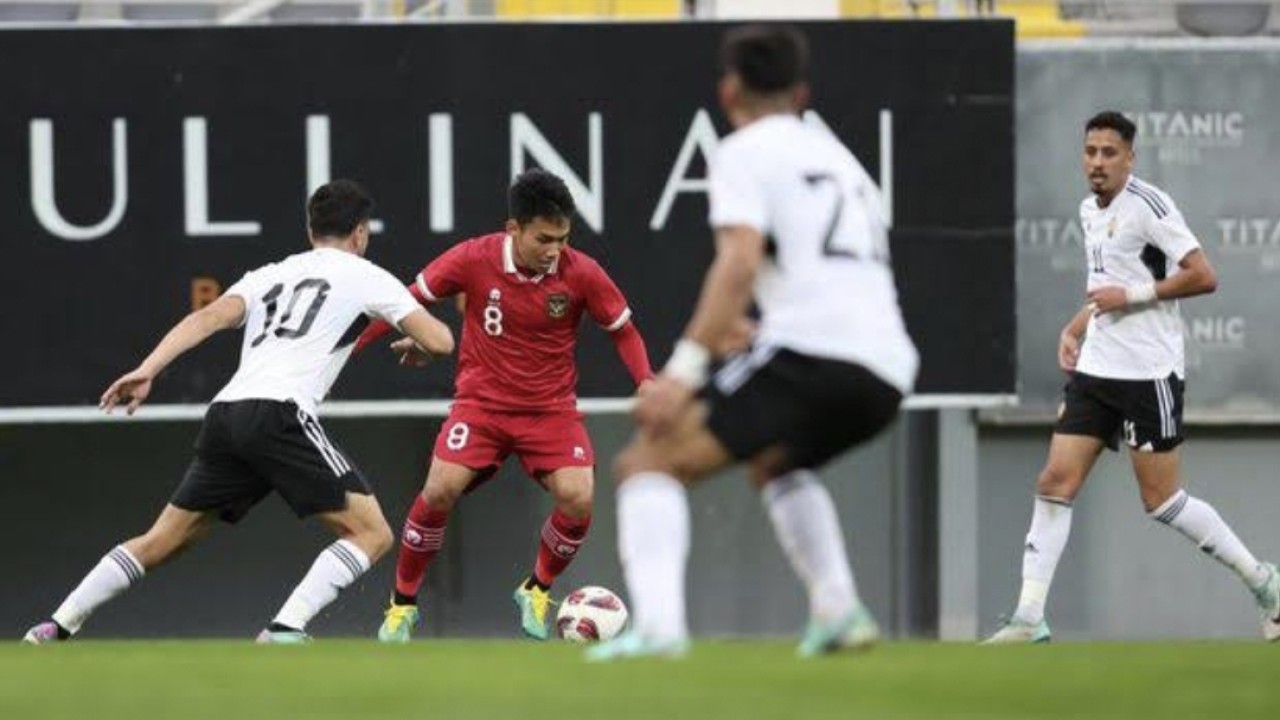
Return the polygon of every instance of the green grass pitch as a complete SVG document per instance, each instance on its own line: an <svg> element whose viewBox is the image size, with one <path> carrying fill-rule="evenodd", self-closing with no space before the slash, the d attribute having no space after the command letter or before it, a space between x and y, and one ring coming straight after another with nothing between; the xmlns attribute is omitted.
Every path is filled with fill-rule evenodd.
<svg viewBox="0 0 1280 720"><path fill-rule="evenodd" d="M843 655L811 661L796 660L791 644L779 642L699 642L688 660L586 665L577 646L507 641L426 641L390 648L365 640L322 640L305 647L259 647L244 641L83 641L50 647L0 646L0 719L64 718L78 720L208 719L227 720L424 718L501 720L505 718L711 720L779 719L1104 718L1280 718L1280 648L1261 643L1063 644L1050 646L986 648L962 644L890 643L863 655Z"/></svg>

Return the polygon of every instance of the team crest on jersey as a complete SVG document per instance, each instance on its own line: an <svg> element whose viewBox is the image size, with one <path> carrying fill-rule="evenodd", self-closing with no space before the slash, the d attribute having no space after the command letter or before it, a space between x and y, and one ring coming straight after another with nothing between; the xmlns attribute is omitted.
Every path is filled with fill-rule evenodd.
<svg viewBox="0 0 1280 720"><path fill-rule="evenodd" d="M566 316L569 305L569 296L564 293L553 293L548 295L546 307L548 316L553 319L560 319Z"/></svg>

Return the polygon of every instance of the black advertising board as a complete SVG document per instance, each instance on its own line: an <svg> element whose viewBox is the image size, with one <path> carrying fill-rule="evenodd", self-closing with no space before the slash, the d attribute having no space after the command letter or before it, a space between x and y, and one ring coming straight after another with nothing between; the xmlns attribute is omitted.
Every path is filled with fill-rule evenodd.
<svg viewBox="0 0 1280 720"><path fill-rule="evenodd" d="M567 175L581 209L573 242L601 261L629 297L656 364L662 362L687 318L713 249L705 222L704 153L729 129L715 105L716 49L723 25L691 24L462 25L0 30L0 207L6 249L0 271L6 297L0 406L91 405L107 382L134 364L199 299L231 284L246 270L305 248L304 201L311 186L330 177L356 177L376 195L382 227L369 256L406 281L451 243L501 228L507 183L516 171L536 164ZM1013 34L1010 22L805 23L813 46L813 105L818 117L853 149L874 178L892 177L894 261L908 322L924 358L919 393L1007 394L1015 391L1013 199ZM453 378L448 362L421 373L398 369L385 352L354 359L333 391L335 399L447 399ZM234 369L239 338L230 333L175 364L157 386L152 402L206 402ZM602 333L586 328L579 350L582 397L619 397L630 393L627 376Z"/></svg>

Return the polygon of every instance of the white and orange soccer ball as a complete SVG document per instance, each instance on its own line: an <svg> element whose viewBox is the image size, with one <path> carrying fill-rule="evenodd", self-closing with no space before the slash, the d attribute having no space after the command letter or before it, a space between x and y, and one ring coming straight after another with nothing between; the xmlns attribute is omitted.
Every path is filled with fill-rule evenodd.
<svg viewBox="0 0 1280 720"><path fill-rule="evenodd" d="M571 592L559 606L556 621L556 631L558 636L571 642L584 643L611 639L618 635L626 625L629 615L627 608L621 599L607 588L596 586L587 586Z"/></svg>

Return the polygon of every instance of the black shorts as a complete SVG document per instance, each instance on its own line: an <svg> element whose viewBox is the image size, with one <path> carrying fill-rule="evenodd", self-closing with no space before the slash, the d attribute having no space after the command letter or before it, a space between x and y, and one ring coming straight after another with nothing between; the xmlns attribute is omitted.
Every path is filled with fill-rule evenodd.
<svg viewBox="0 0 1280 720"><path fill-rule="evenodd" d="M271 400L243 400L210 404L195 444L195 456L170 502L179 508L197 512L216 511L224 522L237 522L272 490L277 491L299 518L346 508L346 493L372 494L366 479L338 447L329 441L318 421L293 403Z"/></svg>
<svg viewBox="0 0 1280 720"><path fill-rule="evenodd" d="M799 468L816 469L850 448L879 434L895 417L903 398L899 391L860 365L808 356L784 349L757 347L725 363L703 392L709 406L708 428L737 461L747 460L772 447L783 450L782 465L771 468L778 473Z"/></svg>
<svg viewBox="0 0 1280 720"><path fill-rule="evenodd" d="M1132 449L1150 452L1169 452L1183 442L1183 398L1185 383L1174 374L1159 380L1125 380L1096 377L1077 372L1064 387L1064 398L1055 428L1055 433L1092 436L1103 440L1111 450L1117 450L1122 440Z"/></svg>

